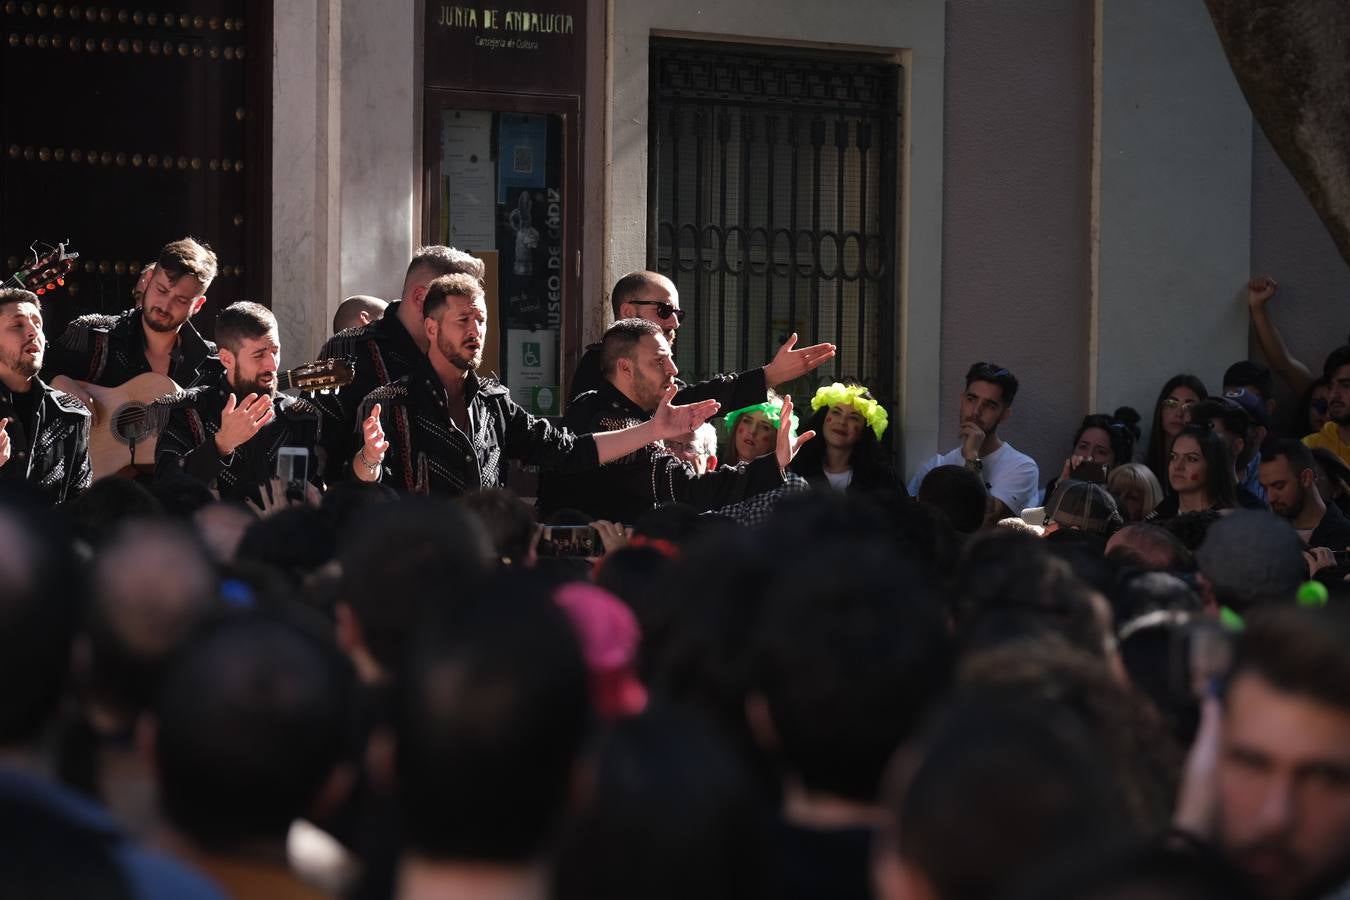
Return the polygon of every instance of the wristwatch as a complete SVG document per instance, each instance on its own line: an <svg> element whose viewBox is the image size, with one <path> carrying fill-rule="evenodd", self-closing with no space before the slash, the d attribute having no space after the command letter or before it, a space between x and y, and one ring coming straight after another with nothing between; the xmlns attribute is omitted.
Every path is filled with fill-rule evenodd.
<svg viewBox="0 0 1350 900"><path fill-rule="evenodd" d="M966 459L965 464L966 468L974 472L981 473L983 469L983 460L978 456L972 459Z"/></svg>

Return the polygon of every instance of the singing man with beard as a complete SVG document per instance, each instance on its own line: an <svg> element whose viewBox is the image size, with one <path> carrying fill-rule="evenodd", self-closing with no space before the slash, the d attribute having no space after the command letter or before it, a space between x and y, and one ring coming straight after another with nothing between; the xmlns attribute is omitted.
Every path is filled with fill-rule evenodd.
<svg viewBox="0 0 1350 900"><path fill-rule="evenodd" d="M281 348L276 319L271 311L257 303L239 302L222 309L215 326L223 372L212 381L155 402L149 411L153 423L165 423L156 448L156 475L180 471L217 489L222 500L262 502L265 486L274 476L280 447L297 447L308 451L308 481L321 490L324 459L317 451L319 411L307 401L276 393Z"/></svg>
<svg viewBox="0 0 1350 900"><path fill-rule="evenodd" d="M606 434L579 436L528 414L495 379L477 375L487 334L486 302L480 282L469 274L440 275L428 284L422 309L428 361L392 383L369 392L362 404L359 421L362 445L350 463L354 475L364 481L380 480L403 493L457 495L504 485L508 458L549 470L582 471L630 454L652 443L692 431L717 411L718 404L711 400L680 406L670 405L675 389L664 391L650 419Z"/></svg>
<svg viewBox="0 0 1350 900"><path fill-rule="evenodd" d="M88 454L90 413L77 399L44 383L37 375L43 364L46 343L42 330L41 306L37 296L25 290L0 289L0 480L28 480L54 505L75 497L90 485L92 477Z"/></svg>
<svg viewBox="0 0 1350 900"><path fill-rule="evenodd" d="M92 408L92 400L75 380L116 388L140 373L153 372L167 376L184 389L214 379L222 371L215 345L201 337L190 321L206 302L205 294L217 272L217 259L213 250L189 237L165 245L149 275L140 306L117 315L87 315L73 320L62 335L53 342L46 369L54 386L77 396Z"/></svg>

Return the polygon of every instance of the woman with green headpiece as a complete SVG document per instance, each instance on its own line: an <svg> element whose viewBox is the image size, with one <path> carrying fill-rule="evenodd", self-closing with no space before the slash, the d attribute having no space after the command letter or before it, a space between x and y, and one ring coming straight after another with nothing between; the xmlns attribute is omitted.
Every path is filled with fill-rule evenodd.
<svg viewBox="0 0 1350 900"><path fill-rule="evenodd" d="M782 399L769 390L766 402L746 407L727 413L724 420L727 443L723 454L719 456L719 462L730 465L751 461L775 451L778 427L781 420ZM795 437L799 420L794 413L791 417L791 431Z"/></svg>
<svg viewBox="0 0 1350 900"><path fill-rule="evenodd" d="M880 441L888 426L888 414L862 384L836 382L818 389L811 402L814 414L805 427L814 431L820 438L805 445L792 464L792 469L815 487L853 493L903 490L894 472L887 462Z"/></svg>

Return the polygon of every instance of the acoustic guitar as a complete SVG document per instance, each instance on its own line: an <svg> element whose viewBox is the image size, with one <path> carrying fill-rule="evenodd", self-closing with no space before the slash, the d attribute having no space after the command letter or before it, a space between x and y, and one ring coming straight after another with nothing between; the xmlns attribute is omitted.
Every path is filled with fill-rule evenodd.
<svg viewBox="0 0 1350 900"><path fill-rule="evenodd" d="M91 431L89 453L94 479L116 474L127 467L153 467L158 434L164 423L149 414L151 404L164 397L180 392L181 388L169 377L155 373L143 373L116 387L107 387L80 382L81 386L93 397L95 421ZM355 372L354 362L346 359L326 359L277 374L277 391L295 390L310 394L335 392L352 382Z"/></svg>

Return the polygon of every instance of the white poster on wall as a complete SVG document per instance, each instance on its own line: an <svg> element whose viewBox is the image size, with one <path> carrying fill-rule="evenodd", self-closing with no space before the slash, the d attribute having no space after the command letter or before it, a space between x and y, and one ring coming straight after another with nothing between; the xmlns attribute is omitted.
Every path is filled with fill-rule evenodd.
<svg viewBox="0 0 1350 900"><path fill-rule="evenodd" d="M507 329L507 361L506 382L515 401L533 415L560 416L562 403L557 356L558 333L554 330Z"/></svg>
<svg viewBox="0 0 1350 900"><path fill-rule="evenodd" d="M492 112L447 110L443 114L441 171L443 183L444 220L447 242L452 246L472 252L495 250L495 167L491 158Z"/></svg>

